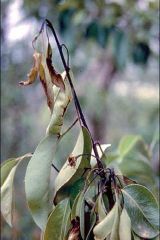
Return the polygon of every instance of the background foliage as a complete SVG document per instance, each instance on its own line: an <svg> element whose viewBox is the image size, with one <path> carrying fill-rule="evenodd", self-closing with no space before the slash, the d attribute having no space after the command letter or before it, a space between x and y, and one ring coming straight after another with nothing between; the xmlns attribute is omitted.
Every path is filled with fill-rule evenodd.
<svg viewBox="0 0 160 240"><path fill-rule="evenodd" d="M40 84L36 84L32 87L23 89L18 87L18 82L26 78L26 73L31 65L32 48L31 42L39 27L40 23L44 17L47 17L56 27L63 42L68 46L70 53L70 64L76 78L75 84L84 111L93 133L96 139L103 143L105 142L113 144L110 152L116 151L119 142L122 136L126 134L137 134L142 136L148 144L154 145L154 150L151 164L155 171L156 176L158 173L158 146L154 144L158 127L158 12L158 1L150 1L95 1L71 1L32 1L28 0L22 1L17 0L13 2L7 1L2 1L2 23L1 27L2 39L1 91L2 99L1 103L2 109L2 160L12 156L18 156L24 154L26 150L32 152L43 135L49 116L49 112L45 105L44 97ZM39 234L27 212L27 216L25 203L21 201L23 193L19 179L22 179L24 172L23 166L21 172L16 180L18 190L16 198L20 200L21 204L17 204L17 208L15 222L15 229L12 234L21 239L29 239L31 235L38 239ZM10 239L11 232L6 225L3 230L4 239ZM21 13L18 21L14 23L14 14L16 10L16 5ZM21 36L19 39L14 31L15 26L23 29ZM55 56L57 69L61 70L58 54L55 49ZM68 112L68 125L71 119L72 112ZM27 36L23 32L26 28Z"/></svg>

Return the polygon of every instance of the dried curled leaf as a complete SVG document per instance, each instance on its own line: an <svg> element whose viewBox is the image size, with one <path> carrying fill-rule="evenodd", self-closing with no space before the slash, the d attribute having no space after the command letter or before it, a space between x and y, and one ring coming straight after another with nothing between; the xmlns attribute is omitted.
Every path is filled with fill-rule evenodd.
<svg viewBox="0 0 160 240"><path fill-rule="evenodd" d="M46 61L49 72L51 77L52 83L58 87L63 91L65 90L65 87L62 76L60 75L62 74L57 73L55 69L52 64L52 50L50 44L51 43L48 43L47 56Z"/></svg>
<svg viewBox="0 0 160 240"><path fill-rule="evenodd" d="M57 135L61 133L61 127L62 129L64 115L70 102L71 102L72 96L70 85L69 86L68 80L66 77L66 72L63 72L62 75L61 75L65 85L65 91L61 91L58 87L54 85L53 87L54 99L55 97L54 106L54 110L51 117L50 122L47 128L47 134L51 133L53 134L57 134Z"/></svg>
<svg viewBox="0 0 160 240"><path fill-rule="evenodd" d="M35 52L33 55L34 60L34 64L30 72L27 76L28 76L28 79L26 81L22 81L18 84L25 86L32 84L36 79L39 74L39 77L44 90L45 94L47 98L47 103L51 111L52 112L54 104L54 100L53 85L50 74L48 68L46 64L46 58L44 54L42 55L41 53Z"/></svg>
<svg viewBox="0 0 160 240"><path fill-rule="evenodd" d="M51 112L53 111L54 103L54 93L52 87L53 89L53 84L51 80L50 74L49 73L48 68L46 64L45 58L46 57L42 56L42 60L39 68L39 77L44 90L45 94L47 98L47 102L49 109L50 107Z"/></svg>
<svg viewBox="0 0 160 240"><path fill-rule="evenodd" d="M50 44L48 44L47 54L44 54L36 52L33 55L34 62L33 66L30 71L28 75L27 74L28 78L26 81L22 81L18 83L21 85L26 86L32 84L36 79L38 75L40 79L40 80L44 90L45 94L47 98L47 102L49 109L50 107L51 112L53 111L54 103L54 95L53 86L54 86L63 91L65 90L65 84L61 75L62 74L57 73L52 65L52 52Z"/></svg>
<svg viewBox="0 0 160 240"><path fill-rule="evenodd" d="M18 83L21 85L26 86L32 84L36 79L37 78L40 65L42 56L41 55L40 53L36 52L33 54L34 64L29 73L27 76L29 78L25 81L22 81Z"/></svg>

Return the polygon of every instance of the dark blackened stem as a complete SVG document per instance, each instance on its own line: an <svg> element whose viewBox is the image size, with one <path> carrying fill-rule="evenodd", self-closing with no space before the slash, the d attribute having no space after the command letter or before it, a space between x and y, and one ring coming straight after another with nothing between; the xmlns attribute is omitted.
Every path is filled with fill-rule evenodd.
<svg viewBox="0 0 160 240"><path fill-rule="evenodd" d="M107 192L106 192L109 204L109 209L111 210L112 209L114 205L114 201L113 196L111 184L112 180L111 175L109 175L109 179L106 185L107 187Z"/></svg>
<svg viewBox="0 0 160 240"><path fill-rule="evenodd" d="M86 128L86 123L84 118L82 113L81 115L81 108L79 109L80 105L79 107L79 102L73 85L69 72L69 66L67 66L63 53L63 45L61 45L59 41L56 33L54 27L53 29L52 23L48 20L46 18L47 25L51 30L53 34L59 51L63 65L67 75L68 81L69 79L69 84L70 84L73 96L75 102L75 106L79 113L78 112L78 116L80 113L80 115L82 122Z"/></svg>
<svg viewBox="0 0 160 240"><path fill-rule="evenodd" d="M66 63L63 53L62 47L64 46L62 45L61 45L59 41L54 28L53 27L51 22L47 19L46 20L47 26L51 29L52 33L53 34L58 48L63 65L66 72L67 76L72 92L76 109L77 110L77 114L80 115L81 120L84 126L85 127L86 127L90 134L93 146L94 153L97 160L97 162L98 168L104 169L103 168L103 164L101 163L97 149L97 147L91 135L91 133L89 129L83 114L78 98L73 85L70 75L69 70L70 70Z"/></svg>

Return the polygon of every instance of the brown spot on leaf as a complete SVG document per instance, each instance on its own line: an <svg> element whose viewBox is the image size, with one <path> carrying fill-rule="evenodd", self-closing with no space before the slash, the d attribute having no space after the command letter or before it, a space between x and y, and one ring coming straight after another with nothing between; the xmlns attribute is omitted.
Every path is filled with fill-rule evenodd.
<svg viewBox="0 0 160 240"><path fill-rule="evenodd" d="M77 217L71 221L72 226L70 230L69 229L69 233L68 240L80 240L80 221L79 217Z"/></svg>
<svg viewBox="0 0 160 240"><path fill-rule="evenodd" d="M76 162L77 158L74 156L69 156L68 160L69 164L71 167L75 167L76 166Z"/></svg>

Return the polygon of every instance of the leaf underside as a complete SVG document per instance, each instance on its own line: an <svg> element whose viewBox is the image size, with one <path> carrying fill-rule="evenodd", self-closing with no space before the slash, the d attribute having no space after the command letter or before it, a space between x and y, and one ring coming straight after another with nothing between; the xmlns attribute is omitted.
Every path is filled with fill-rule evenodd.
<svg viewBox="0 0 160 240"><path fill-rule="evenodd" d="M157 236L159 232L158 233L159 223L159 218L158 214L159 212L158 205L154 197L150 191L145 187L137 184L132 184L127 186L123 189L122 190L124 201L124 205L131 220L132 228L137 235L143 238L153 238Z"/></svg>

